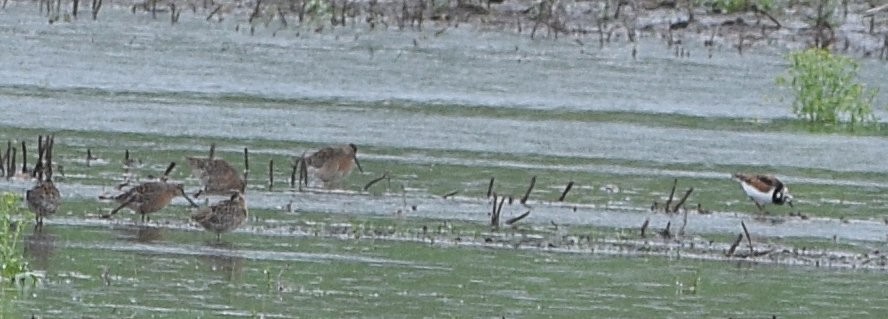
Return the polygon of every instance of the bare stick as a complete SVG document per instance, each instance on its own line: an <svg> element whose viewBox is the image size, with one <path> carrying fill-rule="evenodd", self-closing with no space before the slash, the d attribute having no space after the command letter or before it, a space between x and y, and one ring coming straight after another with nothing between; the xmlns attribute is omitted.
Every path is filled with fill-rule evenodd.
<svg viewBox="0 0 888 319"><path fill-rule="evenodd" d="M380 181L381 181L387 178L388 176L388 172L384 172L383 175L369 182L363 187L363 191L366 191L372 186Z"/></svg>
<svg viewBox="0 0 888 319"><path fill-rule="evenodd" d="M641 237L644 238L646 237L646 231L649 225L650 221L650 219L648 218L646 218L641 227Z"/></svg>
<svg viewBox="0 0 888 319"><path fill-rule="evenodd" d="M447 198L455 195L459 193L459 192L460 191L456 190L443 195L442 197L443 199L447 199Z"/></svg>
<svg viewBox="0 0 888 319"><path fill-rule="evenodd" d="M6 150L4 158L6 162L4 166L4 171L8 177L11 171L10 161L12 146L11 141L8 141Z"/></svg>
<svg viewBox="0 0 888 319"><path fill-rule="evenodd" d="M75 19L77 16L79 5L79 0L73 0L72 9L72 14Z"/></svg>
<svg viewBox="0 0 888 319"><path fill-rule="evenodd" d="M273 189L274 181L273 173L274 167L274 162L272 158L269 162L268 171L269 184L268 189L271 190Z"/></svg>
<svg viewBox="0 0 888 319"><path fill-rule="evenodd" d="M572 181L570 181L562 193L558 200L560 202L564 201L565 198L568 193L571 189L574 184L574 182Z"/></svg>
<svg viewBox="0 0 888 319"><path fill-rule="evenodd" d="M220 4L206 17L206 21L210 21L212 17L222 9L222 5Z"/></svg>
<svg viewBox="0 0 888 319"><path fill-rule="evenodd" d="M688 216L688 211L686 210L684 210L682 226L681 226L678 234L680 235L678 236L684 236L685 234L685 228L687 224ZM681 206L679 205L675 206L677 207ZM684 201L685 200L682 200L682 204ZM691 190L693 189L692 187Z"/></svg>
<svg viewBox="0 0 888 319"><path fill-rule="evenodd" d="M507 225L511 225L525 218L529 215L531 211L529 209L528 211L516 217L509 219L505 222Z"/></svg>
<svg viewBox="0 0 888 319"><path fill-rule="evenodd" d="M678 212L682 205L684 205L685 202L692 192L693 192L694 188L692 187L693 188L689 188L680 200L675 206L672 210L672 212Z"/></svg>
<svg viewBox="0 0 888 319"><path fill-rule="evenodd" d="M88 148L87 152L86 161L86 166L89 167L90 165L90 161L92 160L91 149Z"/></svg>
<svg viewBox="0 0 888 319"><path fill-rule="evenodd" d="M130 154L127 148L125 151L124 162L123 160L124 166L129 166L130 160Z"/></svg>
<svg viewBox="0 0 888 319"><path fill-rule="evenodd" d="M17 149L13 147L11 150L11 155L9 159L9 164L7 168L7 179L12 177L15 174L16 158Z"/></svg>
<svg viewBox="0 0 888 319"><path fill-rule="evenodd" d="M92 3L92 18L93 20L97 20L97 16L102 5L102 0L93 0Z"/></svg>
<svg viewBox="0 0 888 319"><path fill-rule="evenodd" d="M495 177L491 177L488 188L487 193L487 198L490 198L493 190L494 180L495 182Z"/></svg>
<svg viewBox="0 0 888 319"><path fill-rule="evenodd" d="M675 178L674 181L669 197L665 205L665 212L668 213L669 213L669 208L673 199L674 195L677 185L677 178Z"/></svg>
<svg viewBox="0 0 888 319"><path fill-rule="evenodd" d="M536 179L536 176L533 176L531 180L530 184L525 194L521 199L520 202L521 204L525 204L527 202L528 198L534 187Z"/></svg>
<svg viewBox="0 0 888 319"><path fill-rule="evenodd" d="M497 200L498 198L496 193L495 193L491 196L493 196L492 206L492 210L490 215L491 217L491 223L493 226L493 217L496 213L496 208Z"/></svg>
<svg viewBox="0 0 888 319"><path fill-rule="evenodd" d="M31 173L31 177L37 177L38 171L42 169L43 149L44 149L43 144L43 137L42 135L38 135L38 160L35 164L35 166L32 172Z"/></svg>
<svg viewBox="0 0 888 319"><path fill-rule="evenodd" d="M292 166L292 170L290 176L290 187L293 188L295 187L296 181L296 176L299 164L298 165L298 161L297 164Z"/></svg>
<svg viewBox="0 0 888 319"><path fill-rule="evenodd" d="M257 0L253 10L248 20L248 23L252 23L253 20L258 16L261 3L261 0Z"/></svg>
<svg viewBox="0 0 888 319"><path fill-rule="evenodd" d="M54 135L50 135L48 138L48 141L45 152L45 178L51 181L53 173L53 162L54 140Z"/></svg>
<svg viewBox="0 0 888 319"><path fill-rule="evenodd" d="M741 220L741 225L745 234L749 246L750 254L754 254L754 250L750 235L749 234L748 230L744 222L742 221Z"/></svg>
<svg viewBox="0 0 888 319"><path fill-rule="evenodd" d="M733 256L734 253L736 249L739 245L743 238L744 237L742 233L740 234L738 234L738 236L731 246L726 254L727 257Z"/></svg>
<svg viewBox="0 0 888 319"><path fill-rule="evenodd" d="M246 182L249 171L249 161L248 148L245 147L244 150L244 179Z"/></svg>
<svg viewBox="0 0 888 319"><path fill-rule="evenodd" d="M300 179L304 185L304 186L308 187L308 176L307 161L304 157L299 161L301 162L300 167Z"/></svg>
<svg viewBox="0 0 888 319"><path fill-rule="evenodd" d="M208 158L211 162L214 158L216 145L215 143L211 143L210 149L209 152Z"/></svg>
<svg viewBox="0 0 888 319"><path fill-rule="evenodd" d="M22 166L21 173L26 174L27 172L27 153L26 142L22 140Z"/></svg>
<svg viewBox="0 0 888 319"><path fill-rule="evenodd" d="M499 228L501 212L503 206L506 200L506 196L504 196L500 198L500 202L497 206L494 202L495 209L494 218L493 216L494 221L493 225L495 228Z"/></svg>

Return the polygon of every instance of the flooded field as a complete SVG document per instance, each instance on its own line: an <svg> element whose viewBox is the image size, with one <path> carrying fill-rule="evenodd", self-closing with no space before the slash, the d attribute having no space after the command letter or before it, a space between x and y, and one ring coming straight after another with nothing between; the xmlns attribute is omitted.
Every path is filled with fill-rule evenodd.
<svg viewBox="0 0 888 319"><path fill-rule="evenodd" d="M886 202L888 143L883 130L853 135L814 133L794 119L773 80L785 67L781 52L762 49L739 56L729 48L679 59L657 39L643 39L636 60L621 43L592 48L568 39L531 40L518 35L475 31L471 25L445 31L376 31L348 28L316 33L309 30L257 28L254 36L234 22L208 23L201 17L184 17L177 26L123 10L105 9L102 20L50 25L29 6L16 3L0 13L0 49L7 53L0 63L0 140L27 141L34 162L37 135L55 133L56 178L65 202L57 215L47 218L43 231L24 233L25 256L42 278L36 286L4 289L1 316L53 318L78 314L84 317L364 317L553 318L587 316L614 318L658 317L823 318L877 317L886 310ZM109 220L98 217L117 206L97 197L113 194L126 177L138 183L159 175L171 160L179 164L170 176L192 193L200 188L185 164L185 156L206 156L211 143L217 143L216 155L244 170L243 149L249 148L248 224L218 241L190 220L187 202L179 198L144 224L126 209ZM290 183L292 158L330 144L356 143L364 173L355 171L338 190L309 187L301 192ZM735 172L775 173L791 187L796 207L770 206L762 218L731 176ZM515 225L490 228L488 186L493 176L495 193L516 199L503 207L503 220L531 212ZM677 197L693 186L686 214L651 211L652 202L664 203L677 177ZM888 65L862 60L864 81L883 90L878 99L888 101L883 79ZM743 242L732 257L724 257L742 226L748 226L754 248ZM0 181L0 190L24 193L34 182L14 179ZM517 203L535 175L535 186L526 204ZM127 149L137 165L125 171L122 162ZM563 201L557 201L568 182L575 183ZM365 184L384 174L391 177L364 189ZM659 235L669 224L671 239ZM269 161L275 181L269 184Z"/></svg>

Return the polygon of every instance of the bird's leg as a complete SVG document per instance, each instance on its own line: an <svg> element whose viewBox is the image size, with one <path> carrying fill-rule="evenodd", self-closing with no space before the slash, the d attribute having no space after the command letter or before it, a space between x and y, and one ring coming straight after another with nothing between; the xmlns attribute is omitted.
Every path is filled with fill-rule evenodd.
<svg viewBox="0 0 888 319"><path fill-rule="evenodd" d="M108 214L102 215L101 217L106 219L111 217L112 215L116 214L119 210L128 205L132 203L135 199L134 198L127 201L118 207L113 210Z"/></svg>

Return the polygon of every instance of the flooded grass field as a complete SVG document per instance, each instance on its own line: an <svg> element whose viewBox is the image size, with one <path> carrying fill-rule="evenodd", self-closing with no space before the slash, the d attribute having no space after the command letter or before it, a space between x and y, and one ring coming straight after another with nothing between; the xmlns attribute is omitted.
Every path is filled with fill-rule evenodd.
<svg viewBox="0 0 888 319"><path fill-rule="evenodd" d="M838 134L813 131L794 119L773 82L785 66L781 51L762 49L739 56L729 48L678 59L658 39L642 39L637 60L619 42L600 49L565 39L532 40L515 35L474 30L471 25L443 32L339 30L317 33L294 28L275 31L259 27L253 37L235 22L208 23L199 15L174 25L109 7L101 20L50 25L29 6L15 2L0 14L0 47L6 53L0 66L0 140L26 141L34 163L37 135L55 133L56 178L65 203L40 232L25 231L24 254L41 278L37 284L3 289L1 317L198 317L561 318L565 317L850 318L877 317L886 312L886 208L888 141L883 130ZM200 188L185 164L185 156L206 156L211 143L217 143L216 155L244 170L243 149L249 148L248 224L218 241L190 220L187 202L179 197L144 224L126 209L109 220L99 218L117 205L98 196L117 194L116 185L158 177L171 161L179 163L170 176L192 194ZM355 171L338 190L309 187L302 192L290 184L292 158L329 144L356 143L364 173ZM763 219L730 176L735 172L775 173L791 187L796 207L771 206ZM515 225L490 228L488 186L493 176L495 193L516 199L503 207L503 220L531 213ZM677 197L693 186L685 215L650 208L667 200L674 179L678 179ZM863 79L873 87L884 85L885 64L864 60ZM742 242L733 257L724 257L741 229L741 221L748 227L754 248ZM24 193L34 182L15 179L0 181L0 190ZM526 205L518 203L535 175L535 186ZM125 171L122 161L127 150L137 165ZM385 174L390 177L364 190L365 184ZM562 202L558 200L569 181L575 184ZM669 223L670 233L675 239L659 235ZM269 161L275 181L269 186Z"/></svg>

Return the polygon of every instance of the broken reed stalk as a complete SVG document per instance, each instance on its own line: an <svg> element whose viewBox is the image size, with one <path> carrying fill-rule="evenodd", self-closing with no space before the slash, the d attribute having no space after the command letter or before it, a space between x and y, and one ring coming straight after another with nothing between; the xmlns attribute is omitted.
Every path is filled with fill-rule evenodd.
<svg viewBox="0 0 888 319"><path fill-rule="evenodd" d="M123 164L124 162L124 166L129 166L130 160L130 154L128 149L126 149L125 152L124 159Z"/></svg>
<svg viewBox="0 0 888 319"><path fill-rule="evenodd" d="M290 176L290 188L294 188L296 183L296 175L298 168L298 161L297 164L292 166L292 168Z"/></svg>
<svg viewBox="0 0 888 319"><path fill-rule="evenodd" d="M307 161L304 156L303 156L300 161L300 180L303 184L303 185L307 187L308 185L308 176ZM300 185L300 189L301 191L301 187Z"/></svg>
<svg viewBox="0 0 888 319"><path fill-rule="evenodd" d="M44 165L45 173L45 177L47 180L51 180L53 175L53 162L54 140L54 135L48 135L48 141L46 146L45 155L45 167Z"/></svg>
<svg viewBox="0 0 888 319"><path fill-rule="evenodd" d="M498 206L496 202L493 203L494 208L494 212L492 218L492 225L493 227L498 229L500 224L500 220L501 212L503 206L506 200L506 196L501 196L500 199Z"/></svg>
<svg viewBox="0 0 888 319"><path fill-rule="evenodd" d="M274 162L272 158L269 162L268 171L268 179L269 177L268 188L269 190L273 190L274 179L273 174L274 166Z"/></svg>
<svg viewBox="0 0 888 319"><path fill-rule="evenodd" d="M511 225L525 218L529 215L531 211L529 209L528 211L516 217L511 218L506 221L506 225Z"/></svg>
<svg viewBox="0 0 888 319"><path fill-rule="evenodd" d="M217 7L206 17L206 21L210 21L212 17L216 14L222 9L222 5L220 4L221 5L217 5Z"/></svg>
<svg viewBox="0 0 888 319"><path fill-rule="evenodd" d="M745 234L749 246L750 254L752 255L754 252L753 243L752 245L751 237L745 224L745 222L741 221L741 225Z"/></svg>
<svg viewBox="0 0 888 319"><path fill-rule="evenodd" d="M4 158L6 160L3 166L5 172L7 176L9 175L10 171L10 161L12 146L11 141L8 141L6 150Z"/></svg>
<svg viewBox="0 0 888 319"><path fill-rule="evenodd" d="M42 169L43 151L44 153L43 141L43 137L42 135L38 135L38 160L35 164L34 170L32 172L31 176L35 178L38 173L38 171Z"/></svg>
<svg viewBox="0 0 888 319"><path fill-rule="evenodd" d="M72 15L75 19L77 17L79 6L79 0L73 0L72 9Z"/></svg>
<svg viewBox="0 0 888 319"><path fill-rule="evenodd" d="M92 18L93 20L97 20L97 16L102 5L102 0L93 0L92 3L91 9L92 13Z"/></svg>
<svg viewBox="0 0 888 319"><path fill-rule="evenodd" d="M91 149L88 148L87 151L86 162L86 166L89 167L90 167L90 161L92 160Z"/></svg>
<svg viewBox="0 0 888 319"><path fill-rule="evenodd" d="M443 199L447 199L447 198L455 195L459 193L458 189L457 191L453 191L443 195L442 197Z"/></svg>
<svg viewBox="0 0 888 319"><path fill-rule="evenodd" d="M492 210L490 214L491 218L491 223L493 226L494 217L493 217L496 213L496 206L498 199L498 197L496 193L493 193L492 196L493 196L492 205Z"/></svg>
<svg viewBox="0 0 888 319"><path fill-rule="evenodd" d="M646 231L649 225L650 221L650 219L648 218L646 218L641 227L640 231L641 233L641 237L644 238L646 237Z"/></svg>
<svg viewBox="0 0 888 319"><path fill-rule="evenodd" d="M257 0L253 10L250 16L249 15L248 23L252 23L253 20L258 16L260 8L261 2L261 0Z"/></svg>
<svg viewBox="0 0 888 319"><path fill-rule="evenodd" d="M496 177L491 177L487 191L487 198L490 198L492 194L495 178Z"/></svg>
<svg viewBox="0 0 888 319"><path fill-rule="evenodd" d="M244 150L244 174L243 172L244 180L246 181L248 176L249 170L249 161L248 148L245 147Z"/></svg>
<svg viewBox="0 0 888 319"><path fill-rule="evenodd" d="M27 171L27 153L26 142L22 140L22 164L21 173L26 175Z"/></svg>
<svg viewBox="0 0 888 319"><path fill-rule="evenodd" d="M726 254L727 257L733 256L734 253L737 247L738 247L744 236L742 233L740 234L738 234L738 236L734 242L733 242L728 251Z"/></svg>
<svg viewBox="0 0 888 319"><path fill-rule="evenodd" d="M685 228L687 224L688 218L688 210L684 210L683 217L682 225L680 228L678 235L680 236L684 236L685 234ZM680 206L681 205L677 205L676 208ZM692 187L691 191L693 189ZM683 204L683 199L682 202Z"/></svg>
<svg viewBox="0 0 888 319"><path fill-rule="evenodd" d="M536 176L532 176L530 184L525 194L521 199L520 202L521 204L525 204L527 201L534 187L535 186Z"/></svg>
<svg viewBox="0 0 888 319"><path fill-rule="evenodd" d="M16 158L17 149L14 146L11 150L11 155L9 159L9 164L7 168L7 179L12 177L15 174Z"/></svg>
<svg viewBox="0 0 888 319"><path fill-rule="evenodd" d="M569 182L564 190L558 200L559 202L563 202L566 196L571 189L574 184L574 181L569 181Z"/></svg>
<svg viewBox="0 0 888 319"><path fill-rule="evenodd" d="M685 202L693 191L694 189L693 187L688 189L684 195L675 206L672 211L673 212L678 212L681 207ZM668 205L667 208L668 210Z"/></svg>
<svg viewBox="0 0 888 319"><path fill-rule="evenodd" d="M388 172L384 172L383 175L377 178L372 180L366 184L363 188L363 191L366 191L372 186L380 181L381 181L387 178L388 176Z"/></svg>
<svg viewBox="0 0 888 319"><path fill-rule="evenodd" d="M677 185L677 178L675 178L673 184L669 197L665 205L666 214L667 213L669 213L669 208L671 205L672 200L673 202L674 195Z"/></svg>

